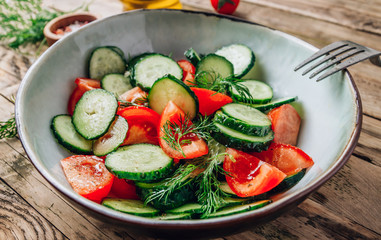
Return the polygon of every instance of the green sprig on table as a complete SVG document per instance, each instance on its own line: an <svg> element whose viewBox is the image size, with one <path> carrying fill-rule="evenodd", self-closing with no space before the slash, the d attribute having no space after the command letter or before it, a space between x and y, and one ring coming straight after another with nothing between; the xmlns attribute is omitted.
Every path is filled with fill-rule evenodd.
<svg viewBox="0 0 381 240"><path fill-rule="evenodd" d="M54 18L65 13L63 12L52 9L46 9L42 7L42 0L0 0L0 23L1 21L0 36L1 44L5 44L15 49L27 43L36 43L44 40L43 29L48 22Z"/></svg>

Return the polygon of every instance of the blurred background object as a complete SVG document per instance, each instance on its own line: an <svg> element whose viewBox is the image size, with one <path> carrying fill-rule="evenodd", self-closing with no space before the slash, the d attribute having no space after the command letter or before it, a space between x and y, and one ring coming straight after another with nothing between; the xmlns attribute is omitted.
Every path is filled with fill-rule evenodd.
<svg viewBox="0 0 381 240"><path fill-rule="evenodd" d="M175 9L182 9L182 5L180 1L178 0L120 0L123 4L123 8L125 11L137 9L158 9L162 8Z"/></svg>

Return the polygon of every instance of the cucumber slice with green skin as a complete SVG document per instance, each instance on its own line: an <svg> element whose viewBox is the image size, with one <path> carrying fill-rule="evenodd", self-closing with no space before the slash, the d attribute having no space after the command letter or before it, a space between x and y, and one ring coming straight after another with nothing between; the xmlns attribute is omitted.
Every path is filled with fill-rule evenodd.
<svg viewBox="0 0 381 240"><path fill-rule="evenodd" d="M226 78L233 76L234 72L234 68L232 63L225 58L221 56L212 53L207 55L201 59L197 65L196 70L196 78L202 78L201 81L205 81L208 83L212 83L217 77Z"/></svg>
<svg viewBox="0 0 381 240"><path fill-rule="evenodd" d="M274 194L282 192L287 190L291 188L297 184L304 176L306 172L306 169L302 169L301 171L292 175L287 176L281 183L271 190L270 190L269 194Z"/></svg>
<svg viewBox="0 0 381 240"><path fill-rule="evenodd" d="M279 107L279 106L293 102L297 100L297 97L284 97L286 98L275 99L277 100L272 100L271 102L264 104L251 104L249 105L263 112L265 112L272 109Z"/></svg>
<svg viewBox="0 0 381 240"><path fill-rule="evenodd" d="M72 119L70 115L57 115L52 119L51 123L51 127L53 134L58 142L60 144L70 151L74 153L81 154L92 154L92 146L93 142L84 138L76 131L72 122Z"/></svg>
<svg viewBox="0 0 381 240"><path fill-rule="evenodd" d="M133 88L131 84L130 83L130 77L126 77L122 74L107 74L102 78L101 83L101 87L106 90L112 93L117 97L129 90Z"/></svg>
<svg viewBox="0 0 381 240"><path fill-rule="evenodd" d="M135 145L124 146L119 148L115 151L107 155L105 162L106 167L115 175L119 178L139 181L144 182L157 181L166 177L173 171L173 159L167 156L159 146L148 144L133 144Z"/></svg>
<svg viewBox="0 0 381 240"><path fill-rule="evenodd" d="M170 194L166 197L158 198L151 199L148 203L149 204L157 209L165 211L179 207L185 204L194 200L195 196L193 188L193 179L188 179L180 188L176 189ZM148 197L155 193L159 192L169 187L165 185L165 181L160 182L152 183L146 183L136 182L136 191L143 201L146 201Z"/></svg>
<svg viewBox="0 0 381 240"><path fill-rule="evenodd" d="M271 101L273 97L273 91L271 87L267 84L263 82L255 80L246 80L239 83L246 87L247 87L252 97L251 99L247 98L243 98L237 91L234 87L232 93L233 98L239 101L240 102L256 104L263 104L267 103Z"/></svg>
<svg viewBox="0 0 381 240"><path fill-rule="evenodd" d="M98 138L105 134L110 126L114 120L115 116L118 106L117 100L113 94L103 89L94 89L84 93L83 95L76 105L73 115L72 119L74 126L78 133L86 139L91 140Z"/></svg>
<svg viewBox="0 0 381 240"><path fill-rule="evenodd" d="M156 81L164 76L169 74L173 76L178 79L182 79L183 75L183 72L180 66L174 60L169 57L157 53L155 54L151 54L147 55L137 61L133 68L132 74L132 78L136 83L136 85L148 92Z"/></svg>
<svg viewBox="0 0 381 240"><path fill-rule="evenodd" d="M202 207L202 205L198 203L187 203L177 208L171 209L166 211L167 213L178 214L188 213L195 214L200 214L203 212Z"/></svg>
<svg viewBox="0 0 381 240"><path fill-rule="evenodd" d="M240 213L251 211L265 206L271 203L273 201L271 200L263 200L259 201L247 204L229 207L223 208L209 215L208 218L213 218L218 217L227 216Z"/></svg>
<svg viewBox="0 0 381 240"><path fill-rule="evenodd" d="M194 92L183 82L179 80L175 77L171 75L166 75L156 81L149 92L148 97L149 106L155 111L160 114L161 114L169 101L174 102L177 106L183 110L185 114L188 114L189 118L192 119L196 116L198 112L198 108L199 104L198 99Z"/></svg>
<svg viewBox="0 0 381 240"><path fill-rule="evenodd" d="M234 73L235 77L240 78L247 74L254 65L255 63L255 56L253 52L250 48L245 45L241 44L230 44L232 45L225 46L216 51L215 54L219 55L224 57L233 64L234 68Z"/></svg>
<svg viewBox="0 0 381 240"><path fill-rule="evenodd" d="M115 210L118 211L134 215L145 217L154 217L159 215L160 211L150 206L145 205L142 200L125 199L111 198L107 198L102 201L102 205Z"/></svg>
<svg viewBox="0 0 381 240"><path fill-rule="evenodd" d="M231 103L222 107L220 112L218 110L213 120L223 125L248 135L255 136L265 136L270 132L271 128L271 120L267 116L267 115L256 109L247 105L236 103Z"/></svg>
<svg viewBox="0 0 381 240"><path fill-rule="evenodd" d="M188 219L192 219L192 214L190 213L182 213L176 214L166 213L163 215L159 215L161 216L154 217L154 219L161 220L173 220Z"/></svg>
<svg viewBox="0 0 381 240"><path fill-rule="evenodd" d="M187 59L195 66L197 66L198 63L201 59L200 55L192 48L188 48L190 49L186 50L184 54Z"/></svg>
<svg viewBox="0 0 381 240"><path fill-rule="evenodd" d="M89 78L94 79L100 80L107 74L114 73L118 73L123 74L126 70L126 62L123 56L118 53L122 50L115 50L116 46L102 46L104 47L99 47L93 50L90 56L89 61Z"/></svg>
<svg viewBox="0 0 381 240"><path fill-rule="evenodd" d="M107 133L98 139L93 143L93 153L98 156L104 156L109 153L117 149L123 142L126 136L128 129L128 125L127 121L123 117L119 116L118 115L110 127Z"/></svg>
<svg viewBox="0 0 381 240"><path fill-rule="evenodd" d="M250 152L250 151L255 152L260 152L267 149L273 139L274 135L272 130L266 135L262 137L256 136L251 136L234 130L216 122L214 122L211 132L211 136L217 141L225 146L239 150Z"/></svg>

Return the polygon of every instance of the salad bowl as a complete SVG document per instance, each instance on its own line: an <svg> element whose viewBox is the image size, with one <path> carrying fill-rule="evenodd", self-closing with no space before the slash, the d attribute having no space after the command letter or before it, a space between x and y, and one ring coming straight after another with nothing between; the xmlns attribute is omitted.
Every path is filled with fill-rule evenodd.
<svg viewBox="0 0 381 240"><path fill-rule="evenodd" d="M18 133L25 151L40 174L64 196L76 205L85 209L89 214L144 233L160 237L183 236L202 237L211 236L215 237L226 235L265 223L277 217L286 211L295 207L334 175L348 160L358 140L362 121L362 109L359 93L350 74L346 71L338 73L321 82L312 81L293 70L301 61L318 49L309 44L288 34L237 18L208 13L179 10L162 10L140 10L124 13L90 23L51 46L30 68L20 86L16 101L16 118ZM297 185L287 191L275 196L271 204L256 210L224 217L208 219L165 221L135 216L115 211L86 199L74 192L67 181L59 163L61 159L67 157L71 154L56 143L50 129L50 122L53 116L66 112L68 98L74 87L73 82L74 78L87 76L87 61L92 50L99 46L118 46L126 56L133 56L146 52L157 52L172 56L175 60L184 58L184 51L191 47L201 53L213 52L221 47L233 43L242 43L253 49L257 60L251 78L267 82L273 89L276 98L295 96L299 97L294 105L301 116L302 122L297 146L311 156L315 163Z"/></svg>

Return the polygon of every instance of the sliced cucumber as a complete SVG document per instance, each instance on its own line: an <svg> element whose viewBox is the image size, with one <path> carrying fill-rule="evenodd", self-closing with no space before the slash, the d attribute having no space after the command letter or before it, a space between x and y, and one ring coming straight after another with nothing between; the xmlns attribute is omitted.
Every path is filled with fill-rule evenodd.
<svg viewBox="0 0 381 240"><path fill-rule="evenodd" d="M176 208L165 211L168 213L176 214L189 213L194 214L198 214L202 213L202 205L198 203L188 203Z"/></svg>
<svg viewBox="0 0 381 240"><path fill-rule="evenodd" d="M217 217L227 216L239 213L246 212L260 208L265 206L271 203L273 201L271 200L263 200L259 201L243 205L241 205L229 207L224 208L217 211L216 212L209 215L208 218L212 218Z"/></svg>
<svg viewBox="0 0 381 240"><path fill-rule="evenodd" d="M150 206L145 205L141 200L125 199L111 198L107 198L102 201L102 205L115 210L118 211L134 215L146 217L154 217L159 215L160 211Z"/></svg>
<svg viewBox="0 0 381 240"><path fill-rule="evenodd" d="M273 109L282 105L287 104L293 102L297 100L297 97L284 97L286 98L275 99L277 100L272 100L271 102L264 104L251 104L249 105L263 112Z"/></svg>
<svg viewBox="0 0 381 240"><path fill-rule="evenodd" d="M101 87L106 90L112 93L118 98L120 95L129 90L132 89L132 85L130 83L130 77L126 77L122 74L107 74L102 78L101 83Z"/></svg>
<svg viewBox="0 0 381 240"><path fill-rule="evenodd" d="M234 99L236 99L241 102L247 103L258 104L262 104L270 102L273 97L273 91L271 87L267 84L261 81L253 80L246 80L242 82L239 82L248 89L252 97L253 98L243 98L238 92L235 88L233 88L232 95Z"/></svg>
<svg viewBox="0 0 381 240"><path fill-rule="evenodd" d="M103 156L117 149L123 142L126 136L128 129L128 125L127 120L120 116L117 116L112 124L109 129L107 133L95 141L93 145L93 151L95 155L99 156Z"/></svg>
<svg viewBox="0 0 381 240"><path fill-rule="evenodd" d="M200 55L192 48L189 48L184 54L187 59L195 66L197 66L198 63L201 59Z"/></svg>
<svg viewBox="0 0 381 240"><path fill-rule="evenodd" d="M92 151L92 146L93 142L84 138L76 131L72 122L71 116L67 115L57 115L52 119L51 124L51 128L54 135L56 139L59 143L70 151L74 153L83 154L90 154Z"/></svg>
<svg viewBox="0 0 381 240"><path fill-rule="evenodd" d="M255 136L264 136L268 134L271 129L271 122L267 115L256 109L247 105L236 103L231 103L222 107L220 112L218 110L213 120L223 125L248 135Z"/></svg>
<svg viewBox="0 0 381 240"><path fill-rule="evenodd" d="M201 60L197 65L196 70L196 78L203 78L200 80L208 83L212 83L217 77L226 78L234 75L234 68L231 62L229 61L225 58L221 56L212 53L207 55L203 58Z"/></svg>
<svg viewBox="0 0 381 240"><path fill-rule="evenodd" d="M182 79L183 73L181 67L172 59L166 56L159 54L150 54L143 57L138 60L137 61L133 68L132 77L136 83L136 85L140 87L144 90L149 91L154 83L160 78L168 74L172 75L178 79Z"/></svg>
<svg viewBox="0 0 381 240"><path fill-rule="evenodd" d="M171 75L166 75L156 81L149 92L148 97L149 106L155 111L160 114L162 113L165 107L169 101L172 101L188 115L191 120L197 115L198 111L198 99L194 92L188 86L178 79Z"/></svg>
<svg viewBox="0 0 381 240"><path fill-rule="evenodd" d="M267 149L270 143L274 136L273 131L271 131L266 135L262 137L254 136L247 135L227 127L214 121L214 126L212 129L211 134L214 139L225 146L233 148L244 151L252 151L259 152Z"/></svg>
<svg viewBox="0 0 381 240"><path fill-rule="evenodd" d="M232 45L225 46L215 52L215 54L219 55L224 57L233 64L234 68L234 73L235 77L240 78L247 74L254 65L255 63L255 56L253 52L250 48L245 45L241 44L230 44Z"/></svg>
<svg viewBox="0 0 381 240"><path fill-rule="evenodd" d="M287 190L291 188L297 184L304 176L306 172L306 169L303 169L297 173L288 176L278 185L269 192L270 194L274 194L282 192Z"/></svg>
<svg viewBox="0 0 381 240"><path fill-rule="evenodd" d="M90 56L89 63L89 78L94 79L100 80L107 74L113 73L117 73L124 74L126 67L126 62L122 54L120 54L121 50L116 50L117 47L113 46L102 46L104 47L99 47L93 50Z"/></svg>
<svg viewBox="0 0 381 240"><path fill-rule="evenodd" d="M182 213L176 214L166 213L163 215L159 215L161 216L154 217L154 219L163 220L171 220L188 219L192 219L192 214L190 213Z"/></svg>
<svg viewBox="0 0 381 240"><path fill-rule="evenodd" d="M219 188L231 198L240 198L242 197L238 197L231 189L226 181L222 181L220 184ZM265 193L251 197L245 198L242 199L247 199L252 202L255 201L266 199L268 198L268 193Z"/></svg>
<svg viewBox="0 0 381 240"><path fill-rule="evenodd" d="M157 181L168 176L173 171L173 159L166 155L159 146L148 144L136 144L134 145L124 146L119 148L115 151L107 155L105 162L106 167L119 178L145 182L150 181Z"/></svg>
<svg viewBox="0 0 381 240"><path fill-rule="evenodd" d="M186 203L194 200L195 196L193 190L193 179L187 179L182 185L181 187L174 190L168 195L164 197L153 197L155 198L149 197L155 195L168 188L169 186L165 185L166 181L157 182L153 183L146 183L136 182L137 194L145 201L149 204L158 209L167 211L167 210L176 208L181 206Z"/></svg>
<svg viewBox="0 0 381 240"><path fill-rule="evenodd" d="M118 106L117 100L113 94L105 90L101 89L94 89L84 93L83 95L76 105L73 115L72 119L74 126L78 133L86 139L92 140L98 138L106 133L114 119Z"/></svg>

